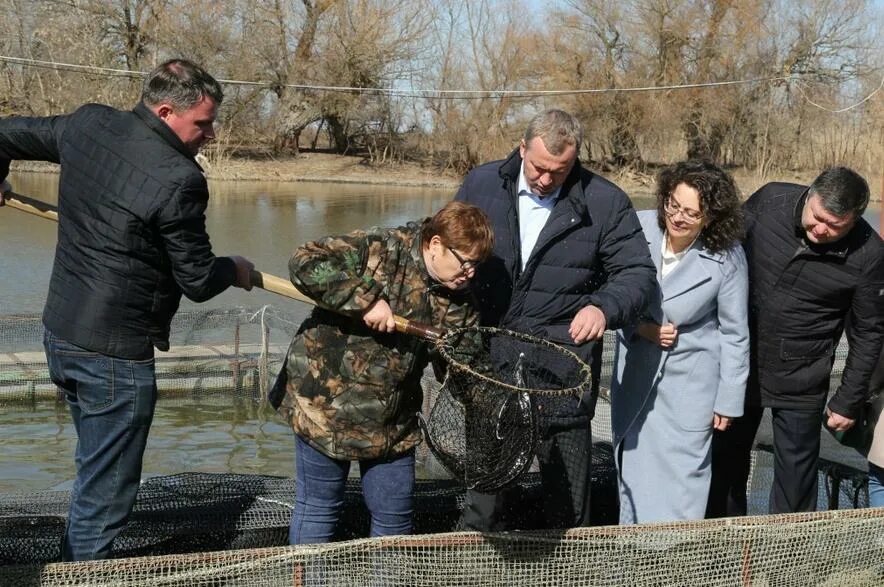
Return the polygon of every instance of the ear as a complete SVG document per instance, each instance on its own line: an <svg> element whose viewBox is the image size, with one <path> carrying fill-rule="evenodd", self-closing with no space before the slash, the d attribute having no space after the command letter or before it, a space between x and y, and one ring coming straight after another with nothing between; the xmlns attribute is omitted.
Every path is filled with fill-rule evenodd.
<svg viewBox="0 0 884 587"><path fill-rule="evenodd" d="M162 103L153 108L154 113L162 120L166 120L174 111L171 105L166 103Z"/></svg>
<svg viewBox="0 0 884 587"><path fill-rule="evenodd" d="M432 254L440 255L440 254L444 253L444 243L439 235L434 235L430 240L427 245L426 249Z"/></svg>
<svg viewBox="0 0 884 587"><path fill-rule="evenodd" d="M521 140L520 138L519 150L520 156L523 160L524 159L526 148L527 150L527 145L523 137Z"/></svg>

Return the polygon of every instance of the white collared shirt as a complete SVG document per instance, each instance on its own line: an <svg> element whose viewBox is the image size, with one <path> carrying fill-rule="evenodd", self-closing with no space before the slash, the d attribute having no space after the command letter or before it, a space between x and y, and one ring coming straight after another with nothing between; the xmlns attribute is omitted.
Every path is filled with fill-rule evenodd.
<svg viewBox="0 0 884 587"><path fill-rule="evenodd" d="M520 232L521 252L521 265L523 270L536 244L540 234L549 217L561 190L561 186L548 196L542 197L531 192L524 175L524 160L520 170L518 186L518 216Z"/></svg>
<svg viewBox="0 0 884 587"><path fill-rule="evenodd" d="M699 234L694 239L689 246L677 253L673 252L669 247L669 237L665 233L661 247L661 277L665 277L674 269L689 250L693 248L697 241Z"/></svg>

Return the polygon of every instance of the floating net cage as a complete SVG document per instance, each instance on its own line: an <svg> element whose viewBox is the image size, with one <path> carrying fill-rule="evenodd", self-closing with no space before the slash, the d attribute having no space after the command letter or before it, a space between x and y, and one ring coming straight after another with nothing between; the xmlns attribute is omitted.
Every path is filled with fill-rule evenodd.
<svg viewBox="0 0 884 587"><path fill-rule="evenodd" d="M884 585L884 509L863 509L868 503L864 460L825 439L819 475L819 504L829 512L625 527L606 526L618 522L616 476L611 446L610 409L603 388L593 421L592 518L593 528L546 532L540 528L541 495L539 476L530 461L510 480L511 467L500 477L517 496L518 510L504 513L526 531L483 535L465 532L458 526L467 477L452 478L450 471L479 470L482 462L469 462L469 452L453 438L470 438L470 422L456 406L478 399L457 385L457 367L448 370L449 385L441 386L429 371L423 378L425 425L441 459L437 459L424 442L419 448L413 536L365 540L369 523L357 479L349 479L337 543L319 546L285 547L295 491L290 467L279 475L182 472L143 480L129 524L114 544L113 560L88 563L58 563L68 503L68 491L36 491L0 494L0 585L559 585ZM302 317L270 307L258 309L229 309L179 313L173 324L172 351L157 355L159 402L167 404L195 400L225 407L234 403L262 404ZM488 410L516 431L537 430L536 403L560 401L561 396L525 393L525 389L581 388L585 381L554 362L570 360L554 352L551 360L535 340L507 339L489 330L488 357L472 365L466 356L448 364L462 365L480 375L490 364L513 376L511 390L499 376L492 378L499 389ZM38 315L0 317L0 410L11 411L62 401L49 379L42 349L42 328ZM769 433L762 425L753 456L749 512L765 512L773 472ZM506 440L507 425L491 431L491 441L518 454L532 454ZM602 383L610 376L612 339L605 340ZM838 349L834 378L839 377L847 351ZM278 448L291 455L291 442Z"/></svg>

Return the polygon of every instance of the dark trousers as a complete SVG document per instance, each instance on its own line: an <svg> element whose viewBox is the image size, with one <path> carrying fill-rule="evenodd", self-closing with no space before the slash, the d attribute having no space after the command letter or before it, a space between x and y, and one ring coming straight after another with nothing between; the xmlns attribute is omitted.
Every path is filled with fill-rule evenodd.
<svg viewBox="0 0 884 587"><path fill-rule="evenodd" d="M747 514L747 487L751 463L751 452L756 434L763 414L763 408L747 406L742 417L734 419L730 427L724 431L714 430L711 448L711 481L706 513L707 518L742 516Z"/></svg>
<svg viewBox="0 0 884 587"><path fill-rule="evenodd" d="M774 444L774 479L770 494L769 514L816 511L818 494L818 466L821 437L822 413L820 409L801 410L797 409L772 408L772 420Z"/></svg>
<svg viewBox="0 0 884 587"><path fill-rule="evenodd" d="M75 456L77 476L72 490L70 508L62 550L63 561L77 561L109 558L114 538L122 531L135 504L142 467L142 459L156 403L155 360L126 360L102 355L77 346L56 337L47 331L44 342L51 380L64 392L78 437Z"/></svg>
<svg viewBox="0 0 884 587"><path fill-rule="evenodd" d="M591 428L588 420L582 419L580 425L548 423L545 427L537 453L538 460L540 464L541 490L543 496L542 527L558 529L590 525L591 466ZM463 517L463 524L466 529L487 532L519 529L524 505L515 502L515 492L504 490L494 495L468 490L465 497Z"/></svg>
<svg viewBox="0 0 884 587"><path fill-rule="evenodd" d="M774 477L769 500L769 514L816 511L818 490L818 465L822 416L822 410L816 409L771 408L774 456ZM738 516L746 514L746 493L752 445L763 413L763 408L751 408L725 432L715 432L713 437L712 480L706 517Z"/></svg>

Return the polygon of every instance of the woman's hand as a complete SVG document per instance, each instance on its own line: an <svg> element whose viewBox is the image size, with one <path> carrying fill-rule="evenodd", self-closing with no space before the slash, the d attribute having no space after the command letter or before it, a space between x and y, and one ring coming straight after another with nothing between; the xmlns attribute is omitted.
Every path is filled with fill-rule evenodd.
<svg viewBox="0 0 884 587"><path fill-rule="evenodd" d="M368 327L381 332L394 332L396 326L393 313L388 303L383 299L378 299L363 313L363 321Z"/></svg>
<svg viewBox="0 0 884 587"><path fill-rule="evenodd" d="M730 426L733 419L730 417L724 416L714 413L713 416L713 428L719 431L723 431L727 430Z"/></svg>
<svg viewBox="0 0 884 587"><path fill-rule="evenodd" d="M676 344L678 334L677 329L674 324L670 323L660 325L650 322L643 322L638 325L637 330L640 336L658 345L665 350L672 348Z"/></svg>

